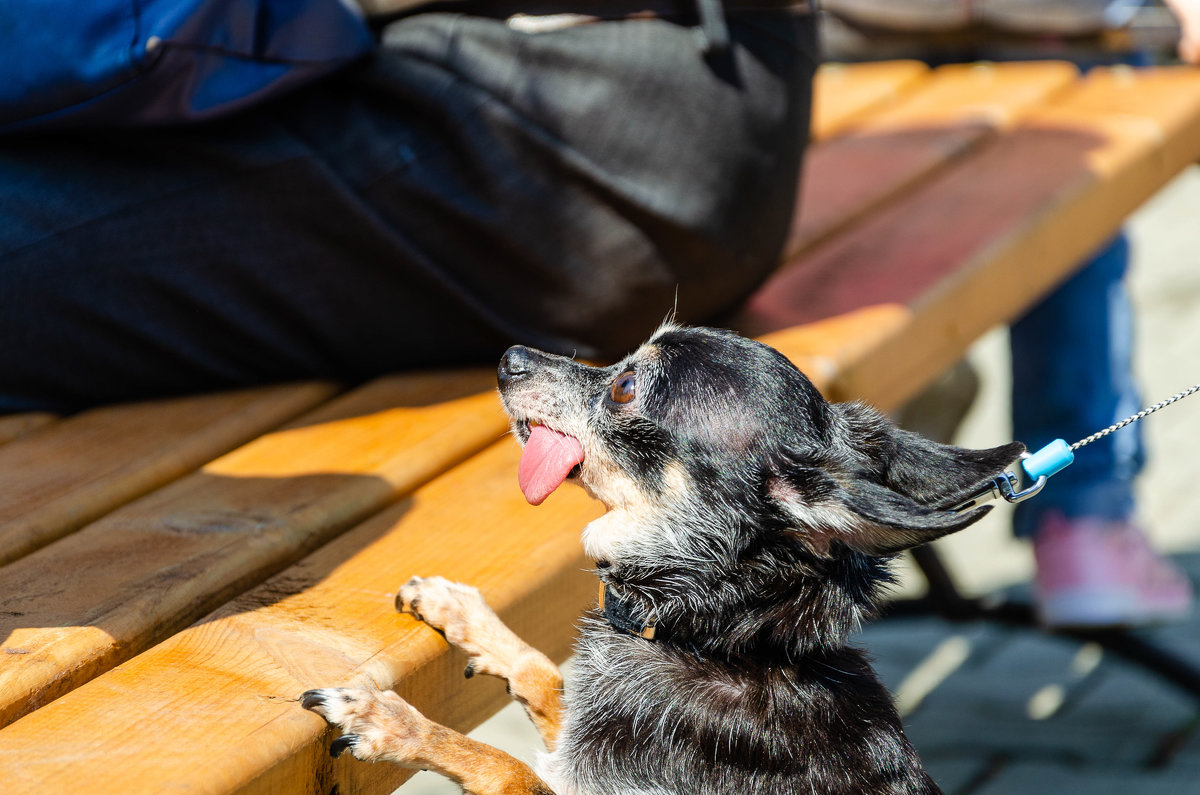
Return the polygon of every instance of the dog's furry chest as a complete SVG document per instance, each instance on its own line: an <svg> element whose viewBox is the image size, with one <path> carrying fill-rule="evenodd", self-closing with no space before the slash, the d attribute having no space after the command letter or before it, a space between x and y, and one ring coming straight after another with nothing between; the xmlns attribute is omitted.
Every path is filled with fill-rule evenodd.
<svg viewBox="0 0 1200 795"><path fill-rule="evenodd" d="M747 660L731 662L697 659L694 653L616 633L600 622L589 620L584 624L573 673L567 688L567 717L557 750L549 759L544 773L558 785L556 792L582 795L753 794L866 791L884 793L936 792L900 727L888 697L857 649L842 649L841 668L820 672L827 662L773 665Z"/></svg>

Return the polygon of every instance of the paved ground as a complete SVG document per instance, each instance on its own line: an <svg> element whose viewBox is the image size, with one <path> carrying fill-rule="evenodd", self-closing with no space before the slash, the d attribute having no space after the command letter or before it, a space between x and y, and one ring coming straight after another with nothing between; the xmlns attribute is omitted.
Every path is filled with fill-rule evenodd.
<svg viewBox="0 0 1200 795"><path fill-rule="evenodd" d="M1096 647L1029 631L982 624L953 625L930 617L882 620L864 629L862 640L874 653L880 673L897 696L910 736L946 793L966 795L1177 795L1200 792L1200 704ZM1200 382L1200 167L1193 167L1132 218L1129 228L1137 257L1132 282L1139 319L1139 371L1147 404ZM1198 394L1145 421L1152 462L1142 478L1140 499L1144 522L1159 545L1173 553L1200 584L1200 402ZM968 531L945 541L941 548L964 590L979 595L1005 590L1019 597L1027 593L1032 561L1027 548L1009 538L1009 519L1002 508ZM960 430L959 443L986 447L1010 439L1007 399L1007 343L1002 330L983 338L970 357L983 376L983 392ZM538 742L517 708L509 708L479 729L474 736L531 760ZM1200 618L1144 634L1200 664ZM431 774L420 774L399 790L397 795L440 795L458 791ZM919 577L905 567L901 594L920 591Z"/></svg>

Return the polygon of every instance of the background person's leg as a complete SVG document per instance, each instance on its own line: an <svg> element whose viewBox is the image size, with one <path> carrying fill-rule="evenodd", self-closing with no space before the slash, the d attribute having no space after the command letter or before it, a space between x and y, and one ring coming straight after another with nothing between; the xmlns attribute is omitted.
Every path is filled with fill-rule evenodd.
<svg viewBox="0 0 1200 795"><path fill-rule="evenodd" d="M1131 309L1124 282L1129 256L1129 243L1123 234L1011 328L1014 436L1035 450L1059 437L1071 444L1140 410L1140 398L1132 370L1133 331ZM1134 509L1133 481L1143 466L1144 454L1140 427L1136 424L1081 449L1074 464L1055 476L1036 499L1019 504L1014 515L1014 531L1021 537L1033 537L1044 514L1057 513L1070 517L1093 516L1114 520L1130 519Z"/></svg>
<svg viewBox="0 0 1200 795"><path fill-rule="evenodd" d="M1182 573L1155 553L1134 522L1134 480L1143 465L1144 453L1140 426L1135 424L1080 449L1073 464L1050 480L1039 496L1019 505L1014 515L1014 532L1033 541L1037 567L1035 591L1042 620L1050 626L1094 626L1137 623L1182 615L1190 607L1191 589ZM1140 402L1132 370L1132 316L1124 280L1129 257L1128 241L1122 235L1012 328L1014 435L1036 449L1058 437L1072 443L1139 411Z"/></svg>

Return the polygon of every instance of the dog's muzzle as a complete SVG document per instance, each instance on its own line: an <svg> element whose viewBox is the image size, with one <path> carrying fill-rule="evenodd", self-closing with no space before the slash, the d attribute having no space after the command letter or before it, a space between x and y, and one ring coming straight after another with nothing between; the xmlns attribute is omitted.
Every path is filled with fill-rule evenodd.
<svg viewBox="0 0 1200 795"><path fill-rule="evenodd" d="M530 349L520 345L511 347L505 352L500 361L497 372L498 384L502 390L510 383L529 376L535 367L533 353Z"/></svg>

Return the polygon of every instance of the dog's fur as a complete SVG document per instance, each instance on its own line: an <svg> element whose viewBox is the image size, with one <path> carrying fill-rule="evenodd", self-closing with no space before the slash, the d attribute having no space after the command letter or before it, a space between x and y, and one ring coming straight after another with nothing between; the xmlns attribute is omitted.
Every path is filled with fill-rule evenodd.
<svg viewBox="0 0 1200 795"><path fill-rule="evenodd" d="M894 427L875 411L859 404L829 404L794 366L773 349L729 332L667 325L629 358L600 369L525 348L511 348L500 365L501 398L522 444L536 421L579 440L586 457L571 477L610 509L584 530L583 541L602 579L628 612L656 625L652 641L617 629L597 610L583 618L572 685L561 708L555 666L505 629L473 590L435 579L411 581L397 598L401 609L420 615L468 652L477 670L503 677L537 723L550 749L538 776L517 761L424 719L392 693L328 690L305 693L304 703L347 731L334 749L440 771L475 793L521 792L596 795L807 793L937 793L908 740L887 692L849 637L870 613L891 555L972 524L987 508L957 514L949 509L1016 459L1024 448L1016 443L981 452L940 445ZM616 381L636 391L627 403L612 399Z"/></svg>

